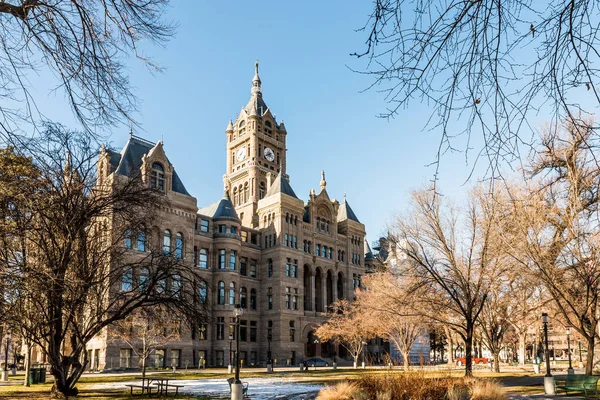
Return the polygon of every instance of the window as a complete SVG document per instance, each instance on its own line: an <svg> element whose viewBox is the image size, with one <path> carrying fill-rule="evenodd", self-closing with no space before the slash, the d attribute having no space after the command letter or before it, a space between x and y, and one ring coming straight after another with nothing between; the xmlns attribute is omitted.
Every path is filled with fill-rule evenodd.
<svg viewBox="0 0 600 400"><path fill-rule="evenodd" d="M247 330L248 330L247 324L247 320L240 320L240 325L239 329L240 341L244 341L244 342L248 340Z"/></svg>
<svg viewBox="0 0 600 400"><path fill-rule="evenodd" d="M272 294L268 294L268 308L269 310L273 309L273 296Z"/></svg>
<svg viewBox="0 0 600 400"><path fill-rule="evenodd" d="M288 248L290 246L289 242L289 238L288 234L285 234L285 244Z"/></svg>
<svg viewBox="0 0 600 400"><path fill-rule="evenodd" d="M179 259L183 259L184 240L182 234L178 232L176 235L175 254L176 258Z"/></svg>
<svg viewBox="0 0 600 400"><path fill-rule="evenodd" d="M235 328L236 318L232 318L234 317L230 318L228 336L229 340L235 340Z"/></svg>
<svg viewBox="0 0 600 400"><path fill-rule="evenodd" d="M151 179L151 187L158 190L163 191L165 190L165 181L164 170L163 166L159 163L156 162L152 164Z"/></svg>
<svg viewBox="0 0 600 400"><path fill-rule="evenodd" d="M292 299L292 309L294 310L298 310L298 290L296 287L294 290L294 295Z"/></svg>
<svg viewBox="0 0 600 400"><path fill-rule="evenodd" d="M133 270L131 266L126 266L124 269L122 276L121 287L121 291L126 292L132 291L134 282L133 281Z"/></svg>
<svg viewBox="0 0 600 400"><path fill-rule="evenodd" d="M124 240L123 244L124 248L131 249L132 247L132 234L131 230L126 230L124 234Z"/></svg>
<svg viewBox="0 0 600 400"><path fill-rule="evenodd" d="M247 308L247 291L246 287L242 287L240 290L240 306L243 308Z"/></svg>
<svg viewBox="0 0 600 400"><path fill-rule="evenodd" d="M268 259L268 277L272 277L273 275L273 263L272 259Z"/></svg>
<svg viewBox="0 0 600 400"><path fill-rule="evenodd" d="M161 279L157 281L156 288L156 292L159 294L163 294L167 292L167 283L166 279Z"/></svg>
<svg viewBox="0 0 600 400"><path fill-rule="evenodd" d="M170 354L171 352L171 367L175 367L179 368L180 366L180 354L181 350L177 349L171 349Z"/></svg>
<svg viewBox="0 0 600 400"><path fill-rule="evenodd" d="M255 321L250 321L250 342L256 342L257 340L257 322Z"/></svg>
<svg viewBox="0 0 600 400"><path fill-rule="evenodd" d="M328 257L329 259L333 259L332 252L333 254L333 250L334 249L330 248L328 250Z"/></svg>
<svg viewBox="0 0 600 400"><path fill-rule="evenodd" d="M251 258L250 263L250 265L249 276L255 278L257 277L257 260L252 260Z"/></svg>
<svg viewBox="0 0 600 400"><path fill-rule="evenodd" d="M208 267L208 249L202 248L199 252L198 264L200 268L207 269Z"/></svg>
<svg viewBox="0 0 600 400"><path fill-rule="evenodd" d="M120 367L123 368L129 368L131 367L132 349L128 348L130 349L120 349Z"/></svg>
<svg viewBox="0 0 600 400"><path fill-rule="evenodd" d="M292 236L293 240L293 245L292 247L297 249L298 247L297 240L297 236Z"/></svg>
<svg viewBox="0 0 600 400"><path fill-rule="evenodd" d="M164 232L163 239L163 252L165 255L169 255L171 252L171 233L169 230L165 230Z"/></svg>
<svg viewBox="0 0 600 400"><path fill-rule="evenodd" d="M260 199L264 198L266 191L266 186L264 182L260 182L259 187L259 199Z"/></svg>
<svg viewBox="0 0 600 400"><path fill-rule="evenodd" d="M145 252L146 250L146 235L145 231L139 231L137 235L137 250L141 252Z"/></svg>
<svg viewBox="0 0 600 400"><path fill-rule="evenodd" d="M298 271L297 260L294 259L291 268L291 276L295 278L299 277L298 276Z"/></svg>
<svg viewBox="0 0 600 400"><path fill-rule="evenodd" d="M286 296L285 305L286 309L291 309L291 296L290 291L291 293L291 288L287 287L286 287Z"/></svg>
<svg viewBox="0 0 600 400"><path fill-rule="evenodd" d="M241 233L241 241L244 242L248 242L248 232L242 230ZM241 213L240 216L240 220L244 219L243 218L243 213Z"/></svg>
<svg viewBox="0 0 600 400"><path fill-rule="evenodd" d="M320 245L318 244L316 244L315 249L316 251L315 252L318 257L320 254Z"/></svg>
<svg viewBox="0 0 600 400"><path fill-rule="evenodd" d="M140 292L144 293L148 290L149 284L149 272L148 268L144 267L142 267L139 272L139 288Z"/></svg>
<svg viewBox="0 0 600 400"><path fill-rule="evenodd" d="M290 342L294 342L295 340L295 320L294 322L293 320L289 322L289 332Z"/></svg>
<svg viewBox="0 0 600 400"><path fill-rule="evenodd" d="M155 351L154 364L155 367L164 367L165 361L165 350L160 349L156 349Z"/></svg>
<svg viewBox="0 0 600 400"><path fill-rule="evenodd" d="M218 304L223 305L225 304L225 285L223 281L219 281L218 285L217 302Z"/></svg>
<svg viewBox="0 0 600 400"><path fill-rule="evenodd" d="M174 296L174 297L178 298L181 296L182 288L182 279L180 275L176 274L172 276L171 285L171 289Z"/></svg>
<svg viewBox="0 0 600 400"><path fill-rule="evenodd" d="M247 274L247 258L245 257L241 257L240 260L240 274L244 276L248 275Z"/></svg>
<svg viewBox="0 0 600 400"><path fill-rule="evenodd" d="M291 269L290 260L288 257L287 262L285 268L285 276L288 277L289 277L291 273Z"/></svg>
<svg viewBox="0 0 600 400"><path fill-rule="evenodd" d="M326 256L327 247L323 245L321 249L322 249L321 251L321 255L324 259Z"/></svg>
<svg viewBox="0 0 600 400"><path fill-rule="evenodd" d="M224 352L222 351L217 351L215 352L216 358L216 365L220 367L223 367L224 365Z"/></svg>
<svg viewBox="0 0 600 400"><path fill-rule="evenodd" d="M256 310L256 305L257 307L256 300L256 289L251 289L250 294L250 308L254 310Z"/></svg>
<svg viewBox="0 0 600 400"><path fill-rule="evenodd" d="M219 340L224 340L224 317L217 317L216 332L216 339Z"/></svg>
<svg viewBox="0 0 600 400"><path fill-rule="evenodd" d="M236 293L235 287L235 283L231 282L229 286L229 305L235 305L235 291Z"/></svg>
<svg viewBox="0 0 600 400"><path fill-rule="evenodd" d="M233 250L231 250L230 253L230 259L229 268L230 270L234 270L236 269L237 257L237 251Z"/></svg>
<svg viewBox="0 0 600 400"><path fill-rule="evenodd" d="M219 225L219 230L218 228L219 233L226 233L227 231L227 226L223 224L221 225Z"/></svg>
<svg viewBox="0 0 600 400"><path fill-rule="evenodd" d="M220 249L218 259L219 257L218 263L219 269L225 269L226 255L226 250L224 249Z"/></svg>
<svg viewBox="0 0 600 400"><path fill-rule="evenodd" d="M204 281L203 281L199 283L198 294L199 303L202 304L206 304L207 302L207 283Z"/></svg>
<svg viewBox="0 0 600 400"><path fill-rule="evenodd" d="M238 229L237 227L232 225L231 227L230 225L230 233L232 234L236 234L238 233Z"/></svg>
<svg viewBox="0 0 600 400"><path fill-rule="evenodd" d="M201 219L200 226L200 231L203 232L209 232L209 221L205 219Z"/></svg>

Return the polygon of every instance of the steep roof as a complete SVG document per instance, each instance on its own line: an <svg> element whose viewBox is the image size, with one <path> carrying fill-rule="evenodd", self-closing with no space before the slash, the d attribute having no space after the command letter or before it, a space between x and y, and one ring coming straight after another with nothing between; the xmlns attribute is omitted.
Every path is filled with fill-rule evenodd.
<svg viewBox="0 0 600 400"><path fill-rule="evenodd" d="M265 197L268 197L275 194L280 193L285 194L294 198L298 199L298 198L292 188L287 179L282 177L280 172L271 186L268 190Z"/></svg>
<svg viewBox="0 0 600 400"><path fill-rule="evenodd" d="M143 156L151 152L151 150L157 145L142 138L138 137L132 135L121 152L120 154L112 151L110 151L110 161L112 169L118 174L126 176L131 176L138 172L142 165ZM172 186L171 190L178 193L190 196L183 183L174 169L172 177Z"/></svg>
<svg viewBox="0 0 600 400"><path fill-rule="evenodd" d="M337 220L338 222L346 220L352 220L356 222L360 223L356 215L346 200L345 198L344 201L340 206L338 213Z"/></svg>
<svg viewBox="0 0 600 400"><path fill-rule="evenodd" d="M234 219L239 221L239 218L236 212L233 204L227 191L224 191L223 198L219 201L199 210L198 213L204 215L211 217L214 219L224 218L227 219Z"/></svg>
<svg viewBox="0 0 600 400"><path fill-rule="evenodd" d="M374 260L374 256L370 247L366 239L364 240L365 248L365 253L364 260L366 261L370 261Z"/></svg>

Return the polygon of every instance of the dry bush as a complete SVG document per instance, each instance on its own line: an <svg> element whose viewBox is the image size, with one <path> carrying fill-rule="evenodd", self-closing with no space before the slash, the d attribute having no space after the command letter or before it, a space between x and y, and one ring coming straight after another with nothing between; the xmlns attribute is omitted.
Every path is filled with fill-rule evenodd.
<svg viewBox="0 0 600 400"><path fill-rule="evenodd" d="M355 400L358 392L358 386L354 383L345 382L341 382L334 386L325 386L325 388L320 391L316 399L317 400Z"/></svg>
<svg viewBox="0 0 600 400"><path fill-rule="evenodd" d="M356 383L343 382L335 386L326 386L318 395L317 400L412 400L417 399L436 400L440 399L453 400L505 400L506 398L500 386L492 380L456 378L451 377L431 378L422 373L412 374L366 375L361 376Z"/></svg>

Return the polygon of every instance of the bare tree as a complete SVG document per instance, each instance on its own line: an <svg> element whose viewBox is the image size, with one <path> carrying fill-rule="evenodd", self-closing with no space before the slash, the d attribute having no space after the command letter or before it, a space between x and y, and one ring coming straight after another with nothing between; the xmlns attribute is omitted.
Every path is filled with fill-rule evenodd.
<svg viewBox="0 0 600 400"><path fill-rule="evenodd" d="M592 374L594 348L599 320L598 313L600 290L600 258L599 215L600 171L596 165L598 141L592 125L580 120L575 120L558 130L548 128L541 147L532 161L529 173L531 179L520 188L512 188L512 215L510 225L505 223L503 227L506 239L505 243L512 257L526 269L533 271L552 300L551 308L556 307L563 323L573 326L587 342L588 356L585 374Z"/></svg>
<svg viewBox="0 0 600 400"><path fill-rule="evenodd" d="M357 368L358 360L367 340L375 337L375 331L371 325L371 320L361 312L359 308L345 300L338 300L330 305L331 310L329 314L329 319L318 328L315 333L320 340L325 341L332 340L347 349L354 359L354 368Z"/></svg>
<svg viewBox="0 0 600 400"><path fill-rule="evenodd" d="M12 269L14 278L9 289L17 295L9 317L12 324L20 329L45 352L54 378L53 393L58 396L77 395L76 384L87 364L86 344L110 324L122 320L140 308L158 305L190 322L207 320L205 306L196 300L197 286L202 280L195 268L172 254L164 254L151 228L155 222L155 212L165 201L164 197L151 189L136 177L117 177L97 185L95 163L97 154L88 135L68 131L58 125L49 125L42 140L36 141L34 165L40 176L41 187L19 205L31 219L30 225L23 231L26 255L10 260L1 260L0 269ZM131 253L123 244L132 232L144 232L148 250L140 255Z"/></svg>
<svg viewBox="0 0 600 400"><path fill-rule="evenodd" d="M113 340L125 342L130 347L141 363L142 373L142 379L144 379L147 365L147 361L152 353L158 348L170 342L178 340L181 334L180 330L179 321L168 317L160 307L155 307L151 308L143 308L115 324L116 335Z"/></svg>
<svg viewBox="0 0 600 400"><path fill-rule="evenodd" d="M426 326L414 308L414 303L410 302L410 296L405 292L406 284L401 276L394 275L388 272L382 272L369 275L363 278L362 285L369 290L357 292L357 306L366 318L371 318L370 323L377 335L392 342L402 355L405 370L409 369L412 349L419 339L423 337L427 332Z"/></svg>
<svg viewBox="0 0 600 400"><path fill-rule="evenodd" d="M441 198L430 191L413 192L412 210L406 218L400 220L390 238L395 245L396 257L405 257L410 268L407 272L413 280L411 301L420 305L416 308L429 320L447 325L460 335L465 344L466 361L465 372L467 376L472 375L472 361L473 341L476 325L495 281L503 274L503 268L499 260L495 246L497 235L495 228L497 212L494 202L483 191L473 191L468 206L462 216L457 208L443 206Z"/></svg>
<svg viewBox="0 0 600 400"><path fill-rule="evenodd" d="M492 177L500 173L501 163L517 158L524 144L529 144L534 136L529 120L541 111L552 115L556 124L562 118L595 113L600 103L600 89L596 83L599 79L600 39L597 32L600 10L594 0L553 0L541 2L516 0L478 0L474 1L452 0L375 0L371 15L362 30L366 35L366 48L352 55L369 59L363 72L373 77L373 87L383 94L390 106L380 115L385 118L393 117L415 100L426 103L432 112L427 125L441 130L437 161L447 151L463 150L467 152L481 140L483 147L475 150L474 159L486 158ZM481 138L471 137L477 133Z"/></svg>
<svg viewBox="0 0 600 400"><path fill-rule="evenodd" d="M68 0L2 0L0 4L0 98L4 99L0 107L0 134L4 140L13 139L25 120L32 124L43 118L43 110L39 110L28 83L28 76L40 68L48 68L57 78L56 90L64 94L76 117L89 132L96 126L111 124L124 120L131 120L131 112L136 108L136 99L132 92L124 63L126 56L134 55L154 70L158 69L149 59L140 52L140 43L144 41L163 42L172 35L173 27L163 21L163 15L169 0L100 0L90 1Z"/></svg>

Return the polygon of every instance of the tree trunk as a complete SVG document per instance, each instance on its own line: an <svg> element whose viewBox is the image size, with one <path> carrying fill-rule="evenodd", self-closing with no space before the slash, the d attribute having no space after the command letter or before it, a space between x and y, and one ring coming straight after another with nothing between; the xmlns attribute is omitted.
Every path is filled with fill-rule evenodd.
<svg viewBox="0 0 600 400"><path fill-rule="evenodd" d="M526 345L525 341L526 337L526 332L521 332L520 330L519 335L519 364L521 365L525 365L526 359Z"/></svg>
<svg viewBox="0 0 600 400"><path fill-rule="evenodd" d="M499 353L498 351L493 353L494 371L495 372L499 373L500 372L499 363L500 360Z"/></svg>
<svg viewBox="0 0 600 400"><path fill-rule="evenodd" d="M593 373L594 355L594 346L595 336L593 333L591 336L587 338L587 354L586 365L585 374L588 375L592 375Z"/></svg>
<svg viewBox="0 0 600 400"><path fill-rule="evenodd" d="M450 364L453 362L454 355L454 351L452 337L449 331L450 330L446 330L447 344L448 347L447 352L448 356L447 357L447 363Z"/></svg>
<svg viewBox="0 0 600 400"><path fill-rule="evenodd" d="M26 350L25 355L25 375L24 384L25 388L30 386L29 380L31 361L31 344L29 341L25 341Z"/></svg>
<svg viewBox="0 0 600 400"><path fill-rule="evenodd" d="M404 370L407 371L409 370L409 359L410 353L403 352L401 353L403 357L403 362Z"/></svg>
<svg viewBox="0 0 600 400"><path fill-rule="evenodd" d="M473 375L472 370L472 362L473 340L473 330L474 328L472 323L468 320L466 328L465 347L465 376L470 377Z"/></svg>
<svg viewBox="0 0 600 400"><path fill-rule="evenodd" d="M147 356L145 355L143 356L142 357L142 377L143 381L145 379L146 369L146 362Z"/></svg>

